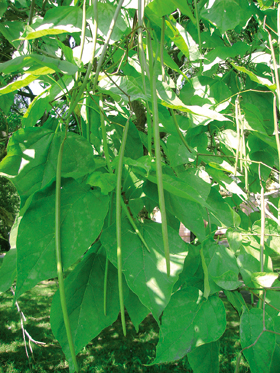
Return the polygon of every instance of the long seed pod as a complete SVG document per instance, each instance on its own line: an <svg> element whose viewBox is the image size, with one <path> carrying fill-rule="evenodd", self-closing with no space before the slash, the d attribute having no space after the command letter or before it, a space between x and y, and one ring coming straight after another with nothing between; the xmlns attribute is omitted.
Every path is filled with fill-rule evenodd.
<svg viewBox="0 0 280 373"><path fill-rule="evenodd" d="M150 34L148 34L148 46L149 58L150 80L151 94L152 98L153 118L153 129L154 141L156 164L156 168L157 182L159 201L159 206L161 214L162 222L162 231L167 271L167 275L170 276L170 257L169 250L168 233L166 212L163 186L162 175L161 155L160 146L159 121L158 110L157 98L155 76L154 71L152 46Z"/></svg>
<svg viewBox="0 0 280 373"><path fill-rule="evenodd" d="M69 124L70 117L81 97L84 92L86 86L92 69L96 46L97 34L97 18L98 14L97 7L98 0L94 0L94 16L92 33L93 39L93 50L91 58L91 60L88 65L87 71L82 84L77 95L74 100L71 101L70 107L67 113L65 121L66 120Z"/></svg>
<svg viewBox="0 0 280 373"><path fill-rule="evenodd" d="M65 136L60 146L58 156L56 178L56 187L55 210L55 246L57 266L57 271L59 287L60 299L64 322L67 338L72 359L76 372L80 371L79 370L78 365L76 357L74 344L71 329L70 322L67 308L65 290L63 274L63 268L61 248L61 176L62 162L63 150L64 146L67 136L67 125L66 130Z"/></svg>
<svg viewBox="0 0 280 373"><path fill-rule="evenodd" d="M237 138L238 140L236 152L235 162L234 175L236 176L238 164L239 157L240 143L240 134L239 117L239 94L236 98L235 103L235 114L236 124Z"/></svg>
<svg viewBox="0 0 280 373"><path fill-rule="evenodd" d="M180 130L176 117L174 113L174 111L175 110L171 109L170 108L173 120L174 123L178 134L184 145L190 153L192 152L187 143L181 131Z"/></svg>
<svg viewBox="0 0 280 373"><path fill-rule="evenodd" d="M259 178L261 189L261 226L260 245L260 272L264 272L264 247L265 229L265 205L264 192L264 188L261 176L261 166L259 163ZM259 301L259 308L262 308L263 304L261 298ZM260 291L258 296L262 297L264 291Z"/></svg>
<svg viewBox="0 0 280 373"><path fill-rule="evenodd" d="M81 47L79 59L82 60L83 53L84 49L85 41L86 23L86 0L84 0L83 7L83 20L82 25L81 42Z"/></svg>
<svg viewBox="0 0 280 373"><path fill-rule="evenodd" d="M94 82L94 86L93 91L94 91L97 84L99 74L101 70L102 64L106 54L108 45L113 31L122 5L124 1L125 0L120 0L116 9L114 16L112 20L106 37L101 54L100 58L99 59L96 71ZM98 0L94 0L96 1Z"/></svg>
<svg viewBox="0 0 280 373"><path fill-rule="evenodd" d="M138 0L138 25L139 29L138 34L138 41L139 55L139 59L141 68L142 76L146 75L145 74L145 72L149 78L149 69L146 60L143 44L143 27L144 7L144 0ZM144 89L145 87L145 81L144 83Z"/></svg>
<svg viewBox="0 0 280 373"><path fill-rule="evenodd" d="M165 28L165 18L163 15L162 20L161 36L160 51L160 59L161 63L162 77L162 81L165 82L166 80L164 65L164 60L163 56L164 46Z"/></svg>
<svg viewBox="0 0 280 373"><path fill-rule="evenodd" d="M121 199L122 207L123 208L130 223L134 229L136 233L146 248L149 253L150 251L150 250L144 238L139 230L136 225L134 221L132 216L131 216L127 206L124 202L123 199Z"/></svg>
<svg viewBox="0 0 280 373"><path fill-rule="evenodd" d="M118 276L119 298L120 303L121 319L124 337L126 335L125 315L124 308L123 288L122 281L122 261L121 238L121 203L122 199L121 192L121 187L122 171L124 154L128 131L129 127L129 123L131 116L128 117L124 130L122 141L119 153L119 158L117 170L117 176L116 199L116 226L117 248L117 254Z"/></svg>
<svg viewBox="0 0 280 373"><path fill-rule="evenodd" d="M203 71L202 60L202 44L201 39L200 26L199 22L200 22L198 10L197 4L197 0L194 0L195 10L196 21L197 25L198 39L199 43L200 61L200 69L199 71L200 75L201 75Z"/></svg>

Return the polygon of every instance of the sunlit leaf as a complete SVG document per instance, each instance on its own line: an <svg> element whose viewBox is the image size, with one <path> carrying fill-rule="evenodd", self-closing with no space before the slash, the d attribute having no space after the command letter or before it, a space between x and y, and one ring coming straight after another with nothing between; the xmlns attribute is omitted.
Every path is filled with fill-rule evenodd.
<svg viewBox="0 0 280 373"><path fill-rule="evenodd" d="M120 308L119 304L117 280L117 271L110 262L109 266L107 284L107 313L104 315L103 301L104 297L104 285L105 257L101 255L97 255L91 250L69 275L65 281L66 302L69 316L76 354L89 342L94 338L105 328L113 323L117 318ZM59 342L67 359L71 362L71 354L69 348L60 301L59 289L54 296L51 309L51 326L55 337Z"/></svg>
<svg viewBox="0 0 280 373"><path fill-rule="evenodd" d="M153 364L155 364L177 360L194 350L198 346L218 340L224 332L226 325L226 315L224 306L222 301L217 296L209 297L207 301L202 297L202 293L197 289L191 286L186 289L180 290L174 294L164 312L162 319L162 324L160 330L160 338L157 347L157 353Z"/></svg>
<svg viewBox="0 0 280 373"><path fill-rule="evenodd" d="M211 1L212 6L205 8L201 11L201 17L208 20L218 27L223 34L226 30L234 29L238 25L244 26L247 21L251 16L252 12L247 1L239 0L215 0L213 4ZM234 14L234 17L231 16Z"/></svg>
<svg viewBox="0 0 280 373"><path fill-rule="evenodd" d="M50 130L42 128L36 128L21 129L14 133L9 143L7 155L1 163L0 172L11 179L16 187L23 201L30 195L38 190L43 188L54 180L56 174L57 158L60 145L64 136L63 132L55 133ZM89 143L83 138L73 133L69 133L66 140L64 148L62 166L62 177L68 177L79 178L94 170L95 166L92 149Z"/></svg>
<svg viewBox="0 0 280 373"><path fill-rule="evenodd" d="M215 373L219 373L219 352L220 344L218 340L214 342L208 343L200 346L195 349L190 353L188 353L188 360L194 373L208 372Z"/></svg>
<svg viewBox="0 0 280 373"><path fill-rule="evenodd" d="M17 242L17 281L16 296L18 297L24 292L30 289L40 281L56 276L55 234L55 225L54 221L55 211L55 183L48 188L35 194L31 202L29 207L21 221L19 228ZM78 184L74 179L69 179L62 182L61 197L61 243L63 268L66 269L72 264L90 247L101 232L106 214L108 210L108 204L109 200L107 196L102 196L99 192L91 190L89 186Z"/></svg>
<svg viewBox="0 0 280 373"><path fill-rule="evenodd" d="M36 27L34 31L28 32L26 36L20 38L23 39L30 40L38 38L49 35L56 35L65 33L69 33L80 32L82 27L82 21L83 17L81 8L73 6L70 7L66 6L59 6L48 10L45 15L43 22Z"/></svg>
<svg viewBox="0 0 280 373"><path fill-rule="evenodd" d="M126 220L122 220L122 269L128 285L131 289L139 298L142 304L149 309L157 320L169 301L171 296L173 286L183 268L184 260L188 250L188 245L182 241L178 234L173 229L169 227L168 234L170 249L170 276L167 276L166 269L166 264L163 245L161 225L153 222L146 222L139 228L147 244L150 249L149 253L130 224ZM101 240L106 249L110 261L117 267L116 232L115 224L105 230L102 234Z"/></svg>
<svg viewBox="0 0 280 373"><path fill-rule="evenodd" d="M252 308L250 311L245 308L241 318L240 331L241 344L242 348L248 347L243 352L249 363L252 373L267 372L270 366L275 346L275 334L267 332L263 332L263 315L265 318L265 327L269 330L274 330L273 322L270 316L261 309Z"/></svg>

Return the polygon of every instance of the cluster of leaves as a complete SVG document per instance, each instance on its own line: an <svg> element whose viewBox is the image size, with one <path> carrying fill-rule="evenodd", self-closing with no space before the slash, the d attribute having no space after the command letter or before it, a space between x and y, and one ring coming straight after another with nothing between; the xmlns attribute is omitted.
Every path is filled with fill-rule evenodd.
<svg viewBox="0 0 280 373"><path fill-rule="evenodd" d="M218 293L223 291L241 318L240 334L242 350L253 372L277 372L280 355L280 306L278 273L274 271L273 260L279 256L278 196L270 197L271 212L265 211L264 196L267 182L279 174L280 149L277 115L279 111L278 48L277 7L269 1L229 0L202 1L154 0L144 7L144 1L96 2L36 3L32 0L9 2L0 10L2 39L13 49L13 55L0 65L2 83L0 107L6 114L18 92L29 92L31 101L21 120L21 128L10 137L6 156L0 164L0 173L11 180L21 197L21 207L11 233L11 248L1 268L1 291L8 289L16 278L15 299L41 281L59 275L60 288L53 298L51 317L52 330L69 362L70 370L78 370L75 356L87 343L115 321L121 309L124 333L124 306L136 328L150 312L161 327L154 365L175 360L187 355L194 372L218 372L219 340L226 329L226 312ZM184 243L178 235L180 221L198 237L195 245ZM258 307L248 307L240 294L240 289L247 289L259 297ZM250 217L243 212L244 206L252 206L251 196L259 193L261 209ZM226 228L228 246L214 241L217 226ZM156 206L161 209L162 225L148 218ZM61 272L83 258L63 282ZM41 87L41 94L32 95L34 84Z"/></svg>

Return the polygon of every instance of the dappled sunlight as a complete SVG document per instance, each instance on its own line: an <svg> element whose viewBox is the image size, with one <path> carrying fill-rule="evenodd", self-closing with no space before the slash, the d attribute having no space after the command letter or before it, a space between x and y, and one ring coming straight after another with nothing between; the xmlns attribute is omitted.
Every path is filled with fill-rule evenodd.
<svg viewBox="0 0 280 373"><path fill-rule="evenodd" d="M23 151L23 155L24 154L31 158L35 159L35 149L26 149Z"/></svg>
<svg viewBox="0 0 280 373"><path fill-rule="evenodd" d="M30 162L27 160L23 158L22 158L20 166L18 172L19 173L23 170L25 166L27 166Z"/></svg>
<svg viewBox="0 0 280 373"><path fill-rule="evenodd" d="M204 344L205 344L205 340L204 342L201 338L198 338L196 343L195 346L198 347Z"/></svg>
<svg viewBox="0 0 280 373"><path fill-rule="evenodd" d="M154 300L155 298L155 302L159 305L163 305L166 303L164 302L165 298L164 294L161 290L155 278L151 278L146 284L149 289L152 290L155 295Z"/></svg>

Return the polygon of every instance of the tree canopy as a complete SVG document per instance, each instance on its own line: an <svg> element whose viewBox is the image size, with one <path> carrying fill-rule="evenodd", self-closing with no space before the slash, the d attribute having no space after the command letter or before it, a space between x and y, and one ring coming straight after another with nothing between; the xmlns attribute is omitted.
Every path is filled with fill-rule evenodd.
<svg viewBox="0 0 280 373"><path fill-rule="evenodd" d="M120 311L125 335L125 308L136 328L149 312L161 326L155 364L177 360L187 355L194 372L218 372L219 340L226 328L226 311L218 293L223 292L241 317L240 336L242 349L237 358L237 373L242 352L248 361L252 372L277 372L280 355L279 303L277 261L279 254L279 177L280 147L278 122L280 103L279 69L280 5L271 0L186 0L54 1L17 0L0 2L0 108L4 129L0 175L11 180L20 197L21 205L10 235L11 247L0 270L0 291L6 291L16 278L15 300L42 280L58 276L59 288L53 300L51 315L52 330L69 362L70 371L79 371L76 355L87 343L115 321ZM180 221L197 237L191 244L184 243L178 235ZM249 291L260 299L257 306L248 306L240 294L241 290ZM218 227L226 228L226 242L220 244L214 237ZM152 222L151 215L156 207L160 208L162 223ZM64 270L74 268L65 280Z"/></svg>

